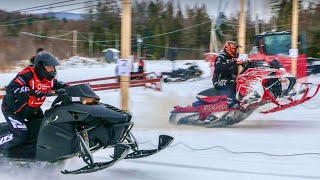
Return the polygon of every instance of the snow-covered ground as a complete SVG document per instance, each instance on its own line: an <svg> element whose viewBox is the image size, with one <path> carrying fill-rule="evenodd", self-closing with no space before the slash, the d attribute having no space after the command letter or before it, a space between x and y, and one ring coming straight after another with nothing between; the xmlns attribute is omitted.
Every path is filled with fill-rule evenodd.
<svg viewBox="0 0 320 180"><path fill-rule="evenodd" d="M234 179L290 180L295 179L320 179L320 173L317 169L320 165L320 122L319 118L320 112L320 107L319 103L320 95L300 106L291 108L282 112L264 115L257 112L252 114L248 119L237 125L226 128L211 129L195 127L176 127L168 124L168 118L174 105L186 106L193 102L197 93L212 86L210 77L209 63L202 61L196 61L204 72L203 79L198 81L163 84L163 91L159 92L140 87L130 89L130 98L129 105L135 125L132 131L141 144L141 148L154 148L157 143L157 137L161 134L167 134L176 138L170 147L155 155L147 158L135 160L125 160L106 170L94 173L82 175L63 175L56 169L40 167L26 168L13 168L9 170L0 166L0 179L12 180L17 179L31 180L38 179L53 179L57 180L72 179L80 180L131 179L175 180L180 179L187 180L204 178L229 180ZM57 78L65 82L114 75L115 64L98 63L72 60L59 67ZM120 107L120 90L97 91L103 102ZM171 70L172 66L171 61L146 61L146 68L148 72L159 72ZM71 170L84 165L81 159L76 158L67 162L65 168ZM11 73L2 73L0 77L0 86L4 86L15 76L17 72ZM95 153L96 159L103 161L109 158L110 150ZM318 83L320 78L314 76L307 79L312 82ZM48 108L53 99L49 97L43 108ZM175 67L182 67L186 61L177 61ZM0 115L0 122L4 121L4 117Z"/></svg>

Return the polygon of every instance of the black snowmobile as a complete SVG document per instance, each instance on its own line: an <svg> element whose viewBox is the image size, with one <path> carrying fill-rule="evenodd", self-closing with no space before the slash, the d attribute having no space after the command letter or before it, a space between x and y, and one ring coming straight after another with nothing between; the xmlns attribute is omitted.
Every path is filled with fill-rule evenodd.
<svg viewBox="0 0 320 180"><path fill-rule="evenodd" d="M133 159L146 157L152 155L169 146L174 139L166 135L159 135L159 141L158 148L149 150L139 150L138 144L135 138L130 131L134 124L131 120L131 115L113 106L99 102L100 97L86 84L81 84L64 88L56 91L57 97L52 104L51 108L46 111L43 120L33 120L28 123L29 136L27 142L17 147L7 150L0 150L0 161L31 162L43 161L52 163L63 161L76 156L80 156L87 165L79 169L70 171L62 171L63 174L74 174L89 173L101 170L109 167L124 159ZM105 148L114 148L114 153L111 161L105 162L95 162L92 154L97 151ZM7 131L7 123L0 123L0 135Z"/></svg>
<svg viewBox="0 0 320 180"><path fill-rule="evenodd" d="M186 69L180 68L176 70L172 70L171 72L163 72L162 71L161 76L164 82L177 82L186 81L190 79L199 78L203 73L202 71L197 64L193 63L186 63L185 65L189 66Z"/></svg>

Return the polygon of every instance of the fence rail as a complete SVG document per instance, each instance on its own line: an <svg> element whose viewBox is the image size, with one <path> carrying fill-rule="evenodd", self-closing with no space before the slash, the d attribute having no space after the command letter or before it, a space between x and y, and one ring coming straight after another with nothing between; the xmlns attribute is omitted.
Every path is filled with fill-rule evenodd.
<svg viewBox="0 0 320 180"><path fill-rule="evenodd" d="M113 76L109 77L106 77L90 79L67 82L67 84L72 85L85 83L89 83L90 87L95 91L118 89L120 88L120 83L119 76ZM161 91L162 89L161 78L159 77L154 73L143 73L139 74L131 74L130 79L131 77L130 83L130 87L142 87L149 88L154 90ZM0 99L4 98L5 92L5 88L0 88ZM108 80L114 80L117 82L103 83L99 83L99 81L105 81Z"/></svg>

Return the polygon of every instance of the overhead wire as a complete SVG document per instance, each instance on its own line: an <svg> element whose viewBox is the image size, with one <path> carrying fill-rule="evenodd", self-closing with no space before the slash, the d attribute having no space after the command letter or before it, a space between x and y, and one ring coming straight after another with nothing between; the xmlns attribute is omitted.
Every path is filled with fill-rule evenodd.
<svg viewBox="0 0 320 180"><path fill-rule="evenodd" d="M160 34L149 36L142 37L142 39L144 39L156 37L165 35L174 33L185 30L193 28L199 26L206 24L211 23L211 20L209 21L204 22L191 26L181 29L180 29L173 31Z"/></svg>
<svg viewBox="0 0 320 180"><path fill-rule="evenodd" d="M26 32L21 32L21 34L27 35L35 37L44 38L51 39L60 40L72 42L75 41L75 40L71 39L66 39L60 38L53 36L52 37L48 36L34 34ZM88 40L76 40L77 42L88 42Z"/></svg>
<svg viewBox="0 0 320 180"><path fill-rule="evenodd" d="M62 7L66 7L76 5L88 3L93 2L97 2L100 0L89 0L91 1L80 2L69 4L56 6L52 6L44 8L33 9L31 10L19 11L22 12L28 12L32 11L30 12L36 11L48 9L52 9Z"/></svg>
<svg viewBox="0 0 320 180"><path fill-rule="evenodd" d="M50 39L60 40L67 41L75 41L72 39L68 39L58 38L72 33L73 31L70 32L62 35L54 36L46 36L32 33L26 32L21 32L21 34L27 35L35 37ZM119 40L103 40L99 41L92 41L95 42L112 42L121 41ZM78 40L80 39L76 40L78 42L91 42L88 40ZM80 34L80 36L84 37L83 36L83 35ZM87 39L86 37L85 39Z"/></svg>
<svg viewBox="0 0 320 180"><path fill-rule="evenodd" d="M141 44L144 45L154 47L163 48L167 48L179 50L193 50L197 51L210 50L208 49L202 49L188 48L182 48L176 47L162 46L149 44L143 43Z"/></svg>
<svg viewBox="0 0 320 180"><path fill-rule="evenodd" d="M1 14L8 13L12 13L21 11L35 8L48 6L58 4L69 2L74 1L76 0L67 0L65 1L59 2L48 4L37 6L32 7L28 8L20 9L9 12L4 12L0 13Z"/></svg>
<svg viewBox="0 0 320 180"><path fill-rule="evenodd" d="M72 11L81 9L85 9L86 8L98 6L99 5L89 5L91 6L87 6L76 8L70 9L62 11L55 12L55 13L59 13ZM29 24L30 22L15 23L11 24L1 24L4 23L3 21L0 25L1 26L14 26L24 24ZM48 20L33 21L32 23L44 22L57 20L56 19L56 18L52 18ZM34 18L40 18L36 16L32 17L19 19L17 20L26 20ZM105 4L109 4L114 3L119 1L117 0L110 2L102 3L103 5ZM17 21L16 19L15 21Z"/></svg>
<svg viewBox="0 0 320 180"><path fill-rule="evenodd" d="M96 2L99 0L90 0L92 1L88 1L79 3L80 2L71 4L56 6L52 7L48 7L39 9L34 9L26 11L21 11L19 12L24 12L35 11L47 9L53 9L59 7L66 7L74 5L82 4L90 2ZM18 19L10 20L11 21L0 22L1 24L6 23L14 22L24 20L35 18L40 18L36 16L38 15L31 14L27 14L30 16L30 15L35 17L26 17ZM52 12L48 12L49 15ZM65 11L60 11L63 12Z"/></svg>

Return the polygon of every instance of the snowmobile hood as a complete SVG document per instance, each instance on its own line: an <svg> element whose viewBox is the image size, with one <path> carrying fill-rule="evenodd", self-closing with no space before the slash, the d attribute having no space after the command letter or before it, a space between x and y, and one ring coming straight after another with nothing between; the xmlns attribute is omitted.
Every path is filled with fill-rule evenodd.
<svg viewBox="0 0 320 180"><path fill-rule="evenodd" d="M78 85L70 86L65 88L65 94L66 94L71 97L81 97L94 98L98 100L100 100L100 98L92 89L88 84L80 84Z"/></svg>
<svg viewBox="0 0 320 180"><path fill-rule="evenodd" d="M47 123L52 123L54 124L59 123L74 122L91 121L91 118L98 118L103 121L106 121L111 124L118 124L130 122L132 116L119 109L109 105L100 103L96 105L84 105L80 103L76 103L74 104L70 104L61 106L47 110L44 118Z"/></svg>

